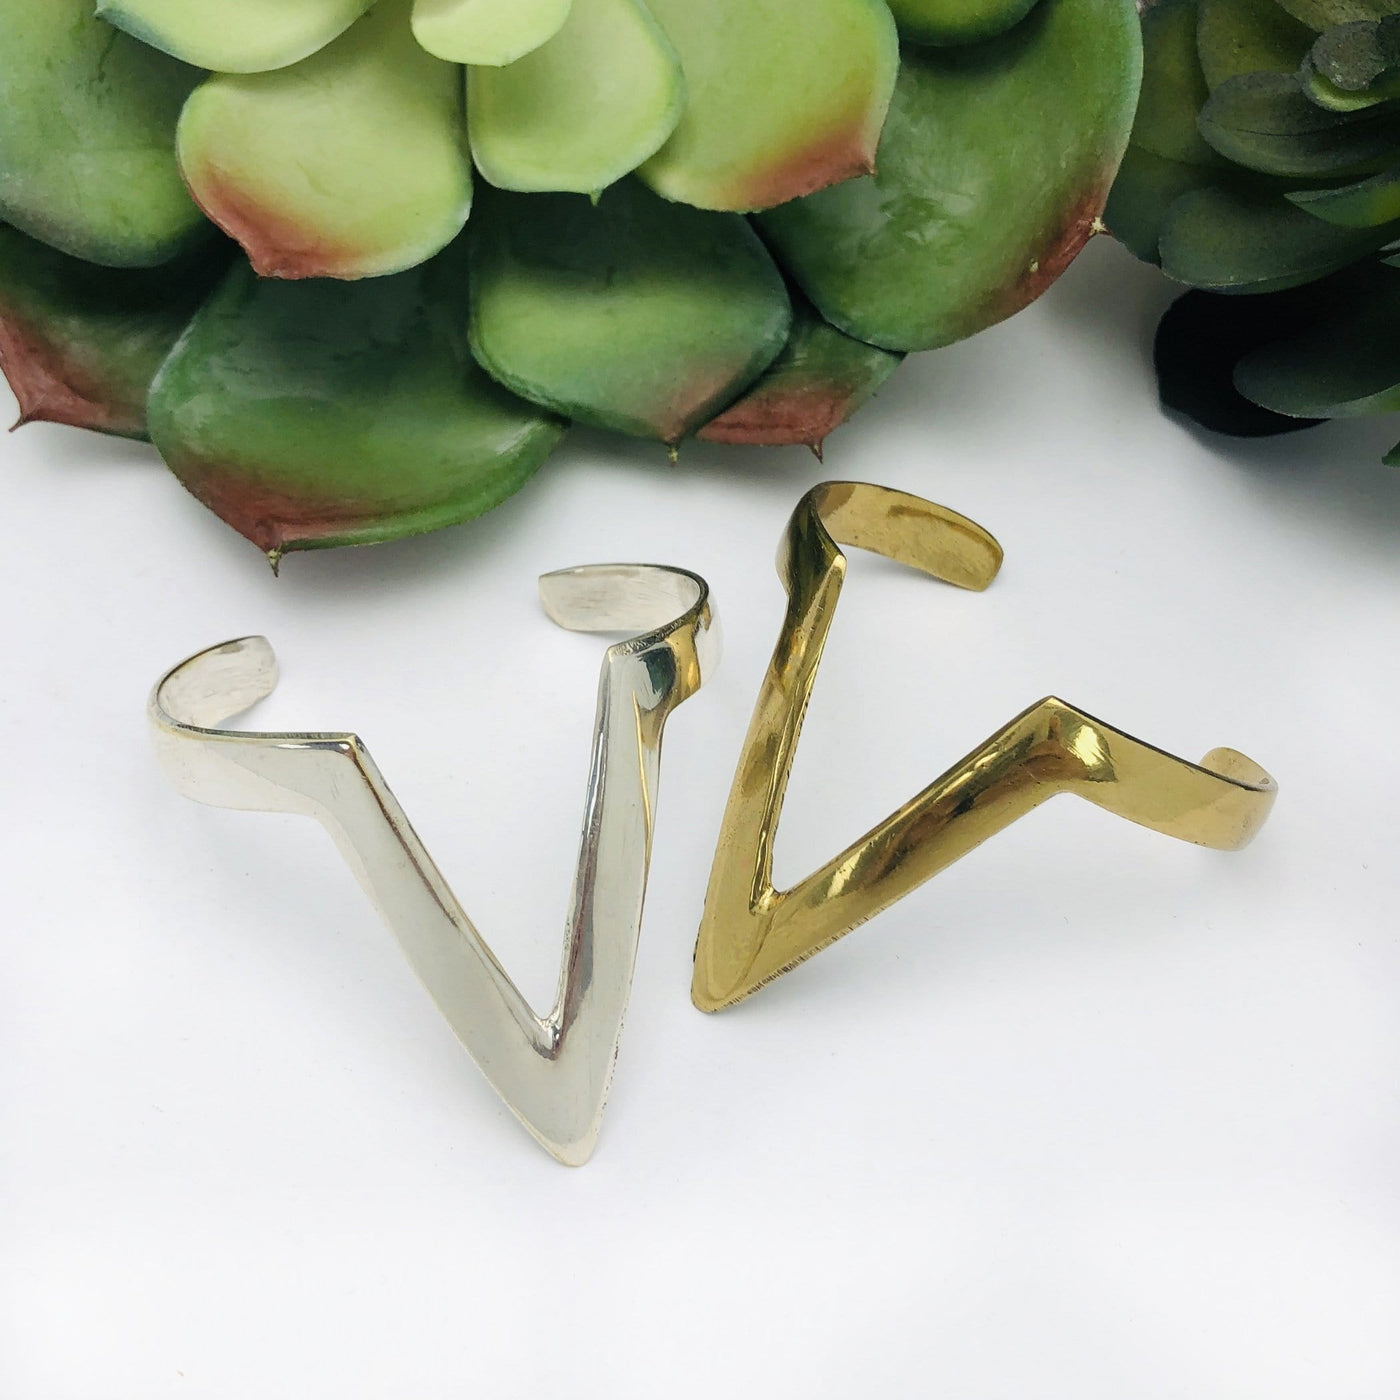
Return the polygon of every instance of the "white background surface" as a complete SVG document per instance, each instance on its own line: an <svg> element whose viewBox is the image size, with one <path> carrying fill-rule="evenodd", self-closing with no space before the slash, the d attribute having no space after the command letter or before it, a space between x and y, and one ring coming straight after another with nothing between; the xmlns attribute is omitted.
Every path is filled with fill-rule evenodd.
<svg viewBox="0 0 1400 1400"><path fill-rule="evenodd" d="M146 448L41 426L1 444L0 811L0 1398L33 1400L518 1397L923 1396L975 1400L1390 1400L1400 1391L1400 947L1397 931L1400 477L1378 464L1396 424L1342 425L1254 446L1204 439L1158 412L1146 353L1164 286L1112 246L1094 248L1037 308L960 348L915 359L829 449L825 472L910 488L968 513L1000 536L1008 562L990 593L968 596L857 555L804 737L779 846L779 882L801 876L1033 700L1052 691L1184 757L1234 744L1273 770L1283 790L1271 825L1243 855L1204 853L1061 798L739 1009L707 1019L687 1002L691 949L724 796L783 605L771 561L788 512L820 470L807 454L688 447L675 469L654 446L580 433L517 499L477 524L379 549L290 557L276 582L258 554L185 495ZM301 819L200 809L164 787L142 731L145 693L163 668L207 643L262 630L282 654L283 689L249 721L260 727L356 728L365 738L468 910L536 1005L550 1002L575 851L601 642L552 630L533 601L539 571L610 558L679 562L708 576L724 618L728 654L716 681L671 720L647 919L631 1009L600 1152L581 1172L557 1167L521 1130L459 1049L320 828Z"/></svg>

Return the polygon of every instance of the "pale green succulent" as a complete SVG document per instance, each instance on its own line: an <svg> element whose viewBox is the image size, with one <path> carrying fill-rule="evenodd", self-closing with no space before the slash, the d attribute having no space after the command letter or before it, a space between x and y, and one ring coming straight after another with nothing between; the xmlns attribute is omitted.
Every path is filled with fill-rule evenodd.
<svg viewBox="0 0 1400 1400"><path fill-rule="evenodd" d="M384 539L461 520L491 507L537 470L572 420L675 443L693 433L728 442L819 442L885 379L906 351L948 344L1020 309L1060 273L1094 230L1128 135L1141 72L1140 36L1131 0L416 0L100 0L0 0L0 221L0 357L26 415L151 438L186 487L266 551Z"/></svg>

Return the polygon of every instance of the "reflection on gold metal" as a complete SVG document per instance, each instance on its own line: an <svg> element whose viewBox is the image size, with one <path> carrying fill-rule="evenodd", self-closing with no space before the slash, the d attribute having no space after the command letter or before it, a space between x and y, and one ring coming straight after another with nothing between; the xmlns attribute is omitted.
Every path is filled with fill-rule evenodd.
<svg viewBox="0 0 1400 1400"><path fill-rule="evenodd" d="M962 588L982 591L992 582L1001 564L1002 549L985 530L951 511L901 492L866 484L835 482L816 487L798 504L779 552L778 569L789 596L787 615L761 691L732 788L715 858L696 950L692 998L699 1008L710 1012L735 1003L875 915L1058 792L1074 793L1115 814L1173 837L1218 849L1239 849L1251 839L1269 814L1277 789L1267 773L1234 749L1215 749L1197 767L1143 743L1052 697L1035 704L888 818L797 886L781 893L771 884L774 840L795 749L846 572L841 544L874 551Z"/></svg>

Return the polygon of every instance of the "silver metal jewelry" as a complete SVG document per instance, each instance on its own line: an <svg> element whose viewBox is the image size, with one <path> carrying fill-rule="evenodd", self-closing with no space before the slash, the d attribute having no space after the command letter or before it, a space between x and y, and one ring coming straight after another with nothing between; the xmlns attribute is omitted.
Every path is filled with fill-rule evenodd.
<svg viewBox="0 0 1400 1400"><path fill-rule="evenodd" d="M277 682L277 662L266 638L248 637L210 648L177 665L155 688L148 707L157 754L170 780L183 795L210 806L313 815L327 828L444 1016L500 1095L539 1142L562 1163L581 1166L596 1144L632 979L649 865L663 728L671 712L700 688L719 662L719 635L705 580L684 570L652 565L596 565L559 571L540 578L540 597L549 618L569 630L641 632L609 648L603 662L582 836L556 1005L545 1018L534 1013L461 908L360 739L352 734L277 734L231 731L219 726L271 693Z"/></svg>

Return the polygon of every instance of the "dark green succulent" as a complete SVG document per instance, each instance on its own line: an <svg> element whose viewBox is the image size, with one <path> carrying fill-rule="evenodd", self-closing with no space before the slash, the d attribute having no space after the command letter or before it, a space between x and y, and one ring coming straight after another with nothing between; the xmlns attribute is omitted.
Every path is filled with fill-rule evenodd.
<svg viewBox="0 0 1400 1400"><path fill-rule="evenodd" d="M1145 71L1138 118L1105 216L1113 233L1136 254L1192 288L1167 311L1157 332L1156 360L1163 401L1212 429L1249 437L1285 432L1326 420L1400 409L1400 157L1400 0L1160 0L1144 13Z"/></svg>
<svg viewBox="0 0 1400 1400"><path fill-rule="evenodd" d="M911 351L948 344L1010 315L1045 290L1095 231L1131 125L1141 69L1141 35L1129 0L0 0L0 358L25 416L151 438L177 477L203 502L274 557L290 549L382 540L451 523L487 510L527 480L574 421L676 444L692 434L723 442L820 444Z"/></svg>

